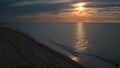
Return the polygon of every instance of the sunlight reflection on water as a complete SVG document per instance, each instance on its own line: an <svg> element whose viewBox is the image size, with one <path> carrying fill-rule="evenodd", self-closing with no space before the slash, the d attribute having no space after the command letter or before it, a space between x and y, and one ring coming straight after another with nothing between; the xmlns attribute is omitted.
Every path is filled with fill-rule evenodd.
<svg viewBox="0 0 120 68"><path fill-rule="evenodd" d="M73 55L69 55L70 58L74 61L79 63L81 59L80 58Z"/></svg>
<svg viewBox="0 0 120 68"><path fill-rule="evenodd" d="M86 38L85 29L84 31L83 23L78 23L76 26L76 30L75 33L76 31L75 36L75 40L73 46L77 52L83 52L87 49L88 45L87 47L88 41Z"/></svg>

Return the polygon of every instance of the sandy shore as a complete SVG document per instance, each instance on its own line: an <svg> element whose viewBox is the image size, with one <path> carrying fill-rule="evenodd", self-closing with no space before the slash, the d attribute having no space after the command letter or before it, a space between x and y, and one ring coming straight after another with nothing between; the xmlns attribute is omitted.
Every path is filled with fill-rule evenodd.
<svg viewBox="0 0 120 68"><path fill-rule="evenodd" d="M78 63L77 63L73 61L69 58L68 57L63 55L59 53L54 50L51 49L43 44L39 43L38 44L35 40L28 36L24 34L8 28L2 27L0 27L0 68L84 68L83 66Z"/></svg>

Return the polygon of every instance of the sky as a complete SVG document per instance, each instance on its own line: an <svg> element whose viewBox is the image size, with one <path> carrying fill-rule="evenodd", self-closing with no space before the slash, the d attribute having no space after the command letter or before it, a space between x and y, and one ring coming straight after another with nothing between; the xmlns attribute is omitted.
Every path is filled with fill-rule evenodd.
<svg viewBox="0 0 120 68"><path fill-rule="evenodd" d="M0 0L0 22L80 22L89 23L93 22L104 23L120 23L120 0Z"/></svg>

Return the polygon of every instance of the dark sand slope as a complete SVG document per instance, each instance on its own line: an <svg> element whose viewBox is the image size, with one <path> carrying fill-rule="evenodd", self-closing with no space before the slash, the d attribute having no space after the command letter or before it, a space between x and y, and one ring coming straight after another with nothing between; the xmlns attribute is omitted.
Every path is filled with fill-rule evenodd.
<svg viewBox="0 0 120 68"><path fill-rule="evenodd" d="M67 57L49 48L42 44L35 42L33 39L26 35L22 33L18 32L14 30L3 27L0 27L0 68L84 68L84 67L77 63L71 60Z"/></svg>

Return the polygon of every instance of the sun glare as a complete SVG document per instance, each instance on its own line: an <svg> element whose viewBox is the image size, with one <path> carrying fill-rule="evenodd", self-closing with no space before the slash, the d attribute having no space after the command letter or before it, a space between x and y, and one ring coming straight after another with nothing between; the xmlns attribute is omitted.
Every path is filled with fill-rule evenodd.
<svg viewBox="0 0 120 68"><path fill-rule="evenodd" d="M85 7L83 7L87 4L85 3L76 3L78 4L73 4L73 7L75 7L75 9L81 11L85 9Z"/></svg>
<svg viewBox="0 0 120 68"><path fill-rule="evenodd" d="M78 10L84 10L84 7L80 6L79 8L78 6Z"/></svg>

